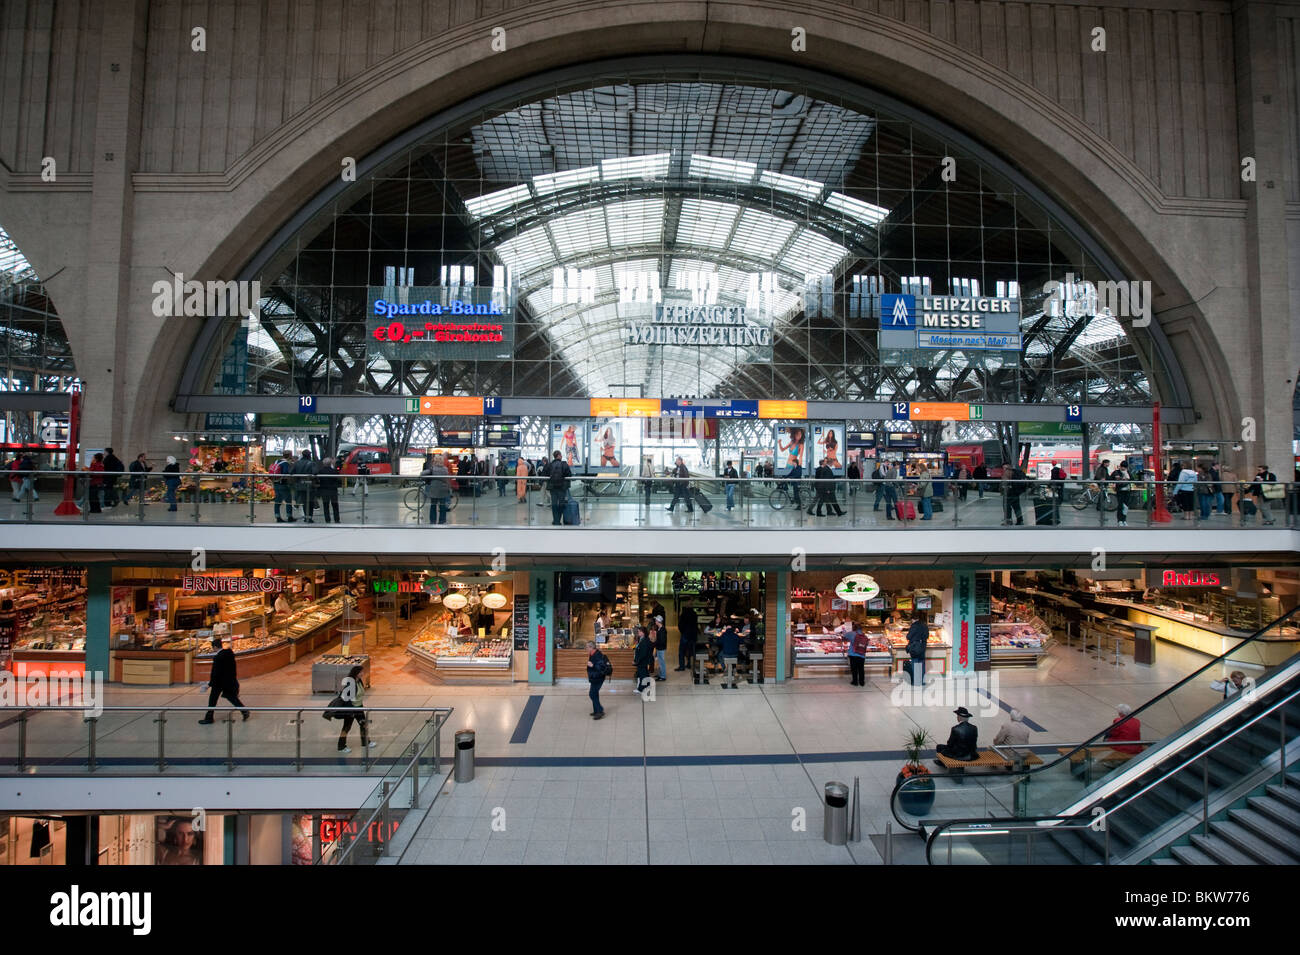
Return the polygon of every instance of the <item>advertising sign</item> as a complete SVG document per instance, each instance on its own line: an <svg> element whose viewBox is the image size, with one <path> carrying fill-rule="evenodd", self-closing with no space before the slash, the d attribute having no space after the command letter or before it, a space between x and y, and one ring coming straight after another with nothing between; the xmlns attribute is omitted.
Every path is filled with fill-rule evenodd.
<svg viewBox="0 0 1300 955"><path fill-rule="evenodd" d="M619 468L622 456L622 443L621 422L616 420L594 421L590 427L590 462L593 467L602 468Z"/></svg>
<svg viewBox="0 0 1300 955"><path fill-rule="evenodd" d="M814 464L823 458L836 476L842 476L845 468L843 451L844 445L844 429L842 425L822 424L813 424L812 431L813 446L809 464Z"/></svg>
<svg viewBox="0 0 1300 955"><path fill-rule="evenodd" d="M788 476L792 468L797 464L806 470L807 458L806 442L808 429L803 426L775 425L774 430L774 464L775 476L780 477Z"/></svg>
<svg viewBox="0 0 1300 955"><path fill-rule="evenodd" d="M584 467L585 455L583 444L586 436L587 426L585 421L571 420L551 420L550 451L560 451L564 461L573 469L580 469Z"/></svg>
<svg viewBox="0 0 1300 955"><path fill-rule="evenodd" d="M462 359L471 360L509 359L513 354L514 340L513 300L505 288L462 286L432 286L388 287L368 287L366 321L367 352L393 361Z"/></svg>
<svg viewBox="0 0 1300 955"><path fill-rule="evenodd" d="M755 310L737 305L656 304L647 319L630 321L625 328L625 345L677 346L711 351L728 348L738 349L744 362L771 362L773 357L773 337L771 316L764 310Z"/></svg>
<svg viewBox="0 0 1300 955"><path fill-rule="evenodd" d="M881 590L874 578L864 574L852 574L846 576L839 581L835 588L836 597L847 602L860 603L866 602L878 596Z"/></svg>
<svg viewBox="0 0 1300 955"><path fill-rule="evenodd" d="M877 297L875 313L880 322L880 347L904 349L929 348L937 349L950 348L968 350L1020 350L1022 346L1020 331L1020 302L1019 298L943 296L899 294L885 294Z"/></svg>

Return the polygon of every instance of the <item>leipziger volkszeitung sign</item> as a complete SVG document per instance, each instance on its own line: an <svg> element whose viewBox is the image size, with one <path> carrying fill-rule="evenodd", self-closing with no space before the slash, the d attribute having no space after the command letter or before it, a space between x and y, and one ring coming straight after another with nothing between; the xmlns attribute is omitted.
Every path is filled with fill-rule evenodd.
<svg viewBox="0 0 1300 955"><path fill-rule="evenodd" d="M742 306L706 305L662 305L656 305L650 321L631 322L627 325L625 343L632 345L678 345L701 348L728 347L744 348L754 352L755 359L762 359L764 352L770 360L773 339L770 320L764 321L755 317L754 313Z"/></svg>

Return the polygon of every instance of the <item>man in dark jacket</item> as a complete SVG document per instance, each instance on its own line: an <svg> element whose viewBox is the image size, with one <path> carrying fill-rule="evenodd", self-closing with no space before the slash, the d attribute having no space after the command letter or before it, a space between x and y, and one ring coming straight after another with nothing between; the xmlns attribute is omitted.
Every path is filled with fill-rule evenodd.
<svg viewBox="0 0 1300 955"><path fill-rule="evenodd" d="M304 450L292 469L295 481L295 495L305 522L313 522L312 516L315 506L315 482L316 466L310 451Z"/></svg>
<svg viewBox="0 0 1300 955"><path fill-rule="evenodd" d="M1064 493L1064 483L1067 477L1066 471L1058 465L1054 464L1051 471L1050 486L1053 497L1053 523L1057 525L1061 524L1061 504Z"/></svg>
<svg viewBox="0 0 1300 955"><path fill-rule="evenodd" d="M689 483L689 470L685 464L682 457L678 455L672 473L673 497L671 502L666 508L669 512L673 511L679 499L684 501L688 513L692 513L694 509Z"/></svg>
<svg viewBox="0 0 1300 955"><path fill-rule="evenodd" d="M681 612L678 617L680 635L679 650L679 665L675 670L679 672L686 670L690 664L690 660L694 657L699 634L698 619L696 612L693 607L687 606Z"/></svg>
<svg viewBox="0 0 1300 955"><path fill-rule="evenodd" d="M145 453L141 452L129 466L130 476L127 490L122 497L122 503L125 505L129 503L132 494L138 494L142 500L145 494L146 474L152 471L152 467L148 463Z"/></svg>
<svg viewBox="0 0 1300 955"><path fill-rule="evenodd" d="M843 516L844 512L839 506L836 496L833 471L826 463L825 459L822 459L814 473L816 480L816 516L825 516L822 511L823 506L833 509L835 516ZM808 513L813 514L813 508L809 507Z"/></svg>
<svg viewBox="0 0 1300 955"><path fill-rule="evenodd" d="M213 637L213 645L218 651L212 663L208 684L210 688L208 703L209 709L205 718L199 721L200 725L214 723L213 710L219 698L223 696L235 707L242 710L243 720L248 721L250 714L238 697L239 684L236 672L236 662L233 650L223 646L221 637Z"/></svg>
<svg viewBox="0 0 1300 955"><path fill-rule="evenodd" d="M273 465L274 513L277 522L296 522L293 513L293 492L291 475L295 464L293 452L287 449L283 452L281 461ZM285 518L281 517L281 504L285 505Z"/></svg>
<svg viewBox="0 0 1300 955"><path fill-rule="evenodd" d="M728 670L728 659L738 659L741 640L740 636L733 623L728 623L721 633L719 639L719 651L720 661L724 668L724 681L721 688L736 688L736 673L734 668Z"/></svg>
<svg viewBox="0 0 1300 955"><path fill-rule="evenodd" d="M978 496L981 500L984 496L985 486L988 479L988 471L986 466L982 462L974 468L972 475L977 486Z"/></svg>
<svg viewBox="0 0 1300 955"><path fill-rule="evenodd" d="M568 464L562 460L561 451L553 452L552 460L548 466L548 487L551 499L552 519L553 526L559 526L563 524L564 509L568 499L568 483L572 473Z"/></svg>
<svg viewBox="0 0 1300 955"><path fill-rule="evenodd" d="M725 480L724 485L726 497L726 509L729 511L735 508L735 492L739 475L731 461L727 461L723 471L723 476Z"/></svg>
<svg viewBox="0 0 1300 955"><path fill-rule="evenodd" d="M907 650L912 664L913 684L919 686L924 684L925 657L929 635L926 612L918 611L906 634L907 644Z"/></svg>
<svg viewBox="0 0 1300 955"><path fill-rule="evenodd" d="M658 674L655 680L662 681L667 679L666 657L667 643L667 630L663 616L656 616L653 621L653 630L654 642L658 667Z"/></svg>
<svg viewBox="0 0 1300 955"><path fill-rule="evenodd" d="M103 465L105 471L104 486L105 490L103 503L103 507L114 507L118 502L118 482L126 468L123 462L115 454L113 448L105 448Z"/></svg>
<svg viewBox="0 0 1300 955"><path fill-rule="evenodd" d="M332 515L334 523L340 523L338 493L341 481L340 473L334 465L334 458L326 457L321 462L316 475L317 491L325 521L330 524Z"/></svg>
<svg viewBox="0 0 1300 955"><path fill-rule="evenodd" d="M644 692L648 685L652 687L653 682L650 678L650 672L654 662L654 642L650 637L646 628L638 626L636 629L639 639L634 652L634 663L636 667L636 689L638 693Z"/></svg>
<svg viewBox="0 0 1300 955"><path fill-rule="evenodd" d="M592 716L594 720L602 719L605 714L604 709L600 702L599 692L607 675L608 658L600 651L594 641L588 641L587 646L589 656L587 664L587 673L590 685L589 694L593 707Z"/></svg>
<svg viewBox="0 0 1300 955"><path fill-rule="evenodd" d="M977 728L969 722L972 715L965 707L960 707L954 711L958 718L958 723L952 728L947 744L940 744L935 748L938 754L952 759L966 761L978 759L977 742Z"/></svg>

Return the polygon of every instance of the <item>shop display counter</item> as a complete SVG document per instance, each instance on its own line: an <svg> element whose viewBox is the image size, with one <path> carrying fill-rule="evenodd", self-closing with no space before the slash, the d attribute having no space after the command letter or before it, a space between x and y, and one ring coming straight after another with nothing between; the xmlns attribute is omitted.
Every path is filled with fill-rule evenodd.
<svg viewBox="0 0 1300 955"><path fill-rule="evenodd" d="M849 644L847 634L838 632L814 632L806 630L796 630L791 636L796 677L804 678L820 676L841 675L849 669L848 654ZM864 631L869 641L869 649L864 658L864 667L876 669L884 673L890 672L892 657L892 648L883 630Z"/></svg>
<svg viewBox="0 0 1300 955"><path fill-rule="evenodd" d="M990 662L993 667L1035 667L1053 643L1050 627L1036 616L1026 621L1011 622L1003 621L992 623L990 629Z"/></svg>
<svg viewBox="0 0 1300 955"><path fill-rule="evenodd" d="M43 676L50 673L85 674L85 656L84 649L39 649L29 645L23 649L15 648L12 652L12 659L15 672L31 676Z"/></svg>
<svg viewBox="0 0 1300 955"><path fill-rule="evenodd" d="M430 626L407 645L406 651L420 670L429 675L453 682L473 682L480 679L512 679L513 641L504 638L494 637L460 639L437 633Z"/></svg>
<svg viewBox="0 0 1300 955"><path fill-rule="evenodd" d="M323 655L312 665L311 676L312 693L323 693L338 694L341 690L343 681L354 667L359 665L363 667L362 682L365 687L370 688L370 655L358 655L344 656L336 655Z"/></svg>
<svg viewBox="0 0 1300 955"><path fill-rule="evenodd" d="M1293 631L1285 631L1279 634L1270 633L1244 646L1240 646L1250 633L1232 629L1210 620L1206 614L1137 602L1100 598L1098 602L1121 608L1129 621L1151 627L1155 637L1190 648L1214 657L1241 647L1231 658L1234 662L1270 667L1280 664L1300 650L1300 636Z"/></svg>
<svg viewBox="0 0 1300 955"><path fill-rule="evenodd" d="M110 652L109 680L127 685L161 685L180 684L193 682L193 651L189 649L179 650L145 649L118 649Z"/></svg>
<svg viewBox="0 0 1300 955"><path fill-rule="evenodd" d="M557 678L587 679L587 670L588 652L585 648L557 648L555 658L555 674ZM630 679L635 677L634 649L607 648L602 646L601 651L610 661L614 669L613 680Z"/></svg>

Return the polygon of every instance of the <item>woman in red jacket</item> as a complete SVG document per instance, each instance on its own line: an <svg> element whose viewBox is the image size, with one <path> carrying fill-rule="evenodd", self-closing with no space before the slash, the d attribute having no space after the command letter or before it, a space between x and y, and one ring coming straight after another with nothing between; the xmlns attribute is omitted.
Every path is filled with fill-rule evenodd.
<svg viewBox="0 0 1300 955"><path fill-rule="evenodd" d="M89 481L88 499L90 506L90 513L100 513L105 487L105 480L103 476L105 469L103 452L96 452L89 466L91 474Z"/></svg>
<svg viewBox="0 0 1300 955"><path fill-rule="evenodd" d="M1132 708L1126 704L1120 704L1117 708L1117 716L1112 723L1112 729L1107 732L1104 738L1108 741L1134 741L1117 746L1112 742L1111 748L1117 752L1134 754L1142 751L1143 747L1135 744L1141 737L1140 721L1135 718L1131 718Z"/></svg>

